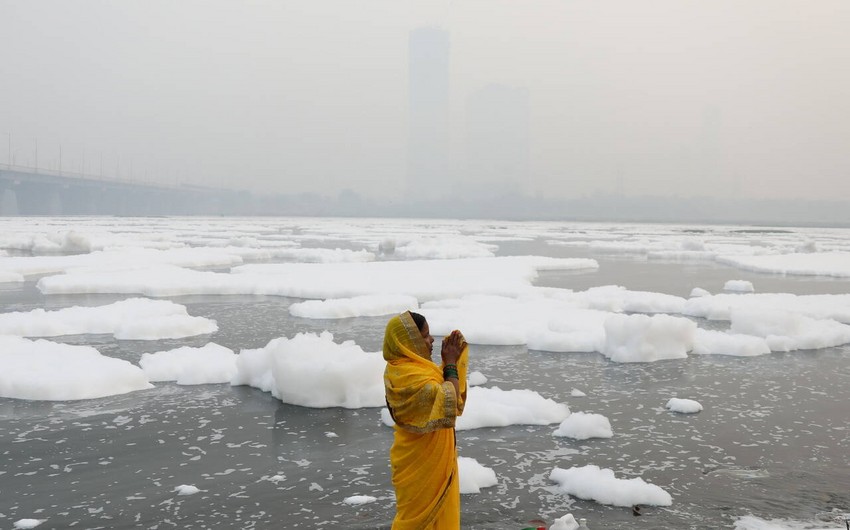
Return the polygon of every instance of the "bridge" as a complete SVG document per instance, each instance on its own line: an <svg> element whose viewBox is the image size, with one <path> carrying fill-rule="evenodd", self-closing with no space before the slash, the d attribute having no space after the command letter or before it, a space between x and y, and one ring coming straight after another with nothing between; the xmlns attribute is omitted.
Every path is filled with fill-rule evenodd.
<svg viewBox="0 0 850 530"><path fill-rule="evenodd" d="M123 216L150 215L233 215L251 212L254 198L250 192L196 186L159 184L74 173L53 171L13 165L0 165L0 215L119 215Z"/></svg>

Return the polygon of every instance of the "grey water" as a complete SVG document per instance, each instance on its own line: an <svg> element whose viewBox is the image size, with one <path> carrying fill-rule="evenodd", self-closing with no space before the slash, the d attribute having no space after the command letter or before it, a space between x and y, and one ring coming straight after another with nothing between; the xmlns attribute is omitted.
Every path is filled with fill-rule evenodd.
<svg viewBox="0 0 850 530"><path fill-rule="evenodd" d="M477 429L458 432L458 452L496 471L498 485L462 497L462 528L517 529L546 524L569 512L588 519L590 528L698 529L733 528L736 518L751 514L765 519L822 520L824 526L839 528L835 514L850 511L850 352L847 346L753 357L699 356L653 363L616 364L597 354L565 354L506 347L472 345L469 365L502 389L529 388L579 411L606 415L612 423L614 438L579 441L551 436L556 425ZM388 458L393 431L381 424L378 409L312 409L284 404L258 389L225 385L182 386L159 382L154 389L99 399L68 402L35 402L0 398L0 527L9 528L20 518L46 519L39 528L198 528L389 528L394 512ZM311 321L290 316L287 307L297 299L259 296L190 296L171 299L187 306L190 314L215 319L221 330L212 336L156 341L119 341L104 335L67 336L50 340L95 346L103 354L138 363L140 354L213 341L236 350L261 347L275 337L330 330L337 341L353 339L367 351L379 351L386 317ZM848 293L848 281L749 273L712 263L655 262L632 256L595 255L533 241L501 244L500 253L592 257L600 263L599 271L541 273L536 284L578 290L609 284L685 296L696 286L717 292L728 279L750 279L759 292ZM643 507L641 517L633 516L630 508L606 506L562 494L547 478L553 468L592 465L613 469L619 478L640 477L667 490L673 497L672 507ZM125 298L105 295L42 296L31 282L0 290L3 311L102 304ZM680 415L663 408L670 397L696 398L705 408L700 414ZM372 495L377 501L355 507L342 502L351 495ZM197 486L200 493L179 497L174 488L184 484ZM586 398L570 397L573 387L586 392Z"/></svg>

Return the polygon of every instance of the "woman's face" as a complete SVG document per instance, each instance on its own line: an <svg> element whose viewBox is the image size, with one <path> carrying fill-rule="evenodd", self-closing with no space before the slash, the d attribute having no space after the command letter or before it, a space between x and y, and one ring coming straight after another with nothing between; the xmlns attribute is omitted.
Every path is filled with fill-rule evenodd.
<svg viewBox="0 0 850 530"><path fill-rule="evenodd" d="M433 353L433 348L434 338L431 336L429 326L427 322L425 322L420 332L423 338L427 344L429 349L429 352Z"/></svg>

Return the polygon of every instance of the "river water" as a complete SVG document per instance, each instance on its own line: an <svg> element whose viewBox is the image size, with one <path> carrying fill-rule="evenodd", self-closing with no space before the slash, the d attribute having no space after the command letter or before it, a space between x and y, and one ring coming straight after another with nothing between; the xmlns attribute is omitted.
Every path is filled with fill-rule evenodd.
<svg viewBox="0 0 850 530"><path fill-rule="evenodd" d="M733 527L736 518L751 514L765 519L830 520L836 513L850 511L850 350L847 346L753 357L701 356L652 363L616 364L597 354L561 354L511 347L471 346L470 369L480 371L502 389L529 388L579 411L603 414L612 421L614 438L579 441L551 436L556 425L477 429L458 433L459 452L496 471L499 485L462 497L463 528L518 529L550 522L566 513L588 518L590 528L701 529ZM0 398L0 527L9 528L21 518L47 519L40 528L259 528L389 528L394 511L388 457L393 432L379 422L379 409L309 409L285 404L254 388L219 385L182 386L159 382L154 389L101 399L72 402L32 402ZM848 281L747 273L713 263L649 262L638 257L598 255L532 241L501 244L499 253L591 257L600 261L599 271L541 273L536 284L578 290L608 284L685 296L697 285L715 291L730 278L752 280L759 292L850 293ZM256 296L191 296L172 299L187 306L190 314L215 319L221 329L211 339L234 350L263 347L270 339L303 331L332 331L336 341L353 339L367 351L379 351L386 317L312 321L289 316L288 307L296 299ZM620 478L639 476L673 495L672 507L646 507L638 518L627 508L606 506L565 496L547 478L553 468L591 464L613 469ZM42 296L31 281L0 290L4 311L106 304L126 297L102 295ZM53 338L66 343L95 345L103 354L137 362L141 353L205 344L210 337L155 341L119 341L103 334ZM697 415L678 415L663 408L672 396L694 398L706 408ZM353 507L342 500L353 495L372 495L378 501ZM173 490L182 483L199 487L199 494L178 497ZM584 398L570 397L573 387L588 393ZM722 328L723 324L700 322L700 326Z"/></svg>

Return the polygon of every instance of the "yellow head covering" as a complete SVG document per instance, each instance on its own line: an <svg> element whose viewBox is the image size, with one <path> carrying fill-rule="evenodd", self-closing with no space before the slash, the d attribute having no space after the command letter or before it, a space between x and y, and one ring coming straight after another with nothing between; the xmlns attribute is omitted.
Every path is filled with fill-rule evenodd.
<svg viewBox="0 0 850 530"><path fill-rule="evenodd" d="M462 352L457 364L459 377L460 396L456 395L454 385L443 380L441 368L431 361L429 348L408 311L393 318L388 322L383 345L383 354L387 364L384 376L387 405L398 427L414 433L430 432L437 429L454 427L456 417L462 413L466 395L466 377L468 362L468 347L464 340Z"/></svg>

